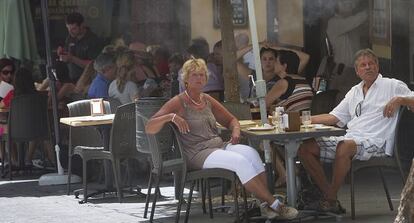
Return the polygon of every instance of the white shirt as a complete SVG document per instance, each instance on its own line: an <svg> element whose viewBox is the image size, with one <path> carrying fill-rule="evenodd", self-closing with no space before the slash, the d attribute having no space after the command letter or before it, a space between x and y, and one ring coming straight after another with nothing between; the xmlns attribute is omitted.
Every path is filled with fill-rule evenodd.
<svg viewBox="0 0 414 223"><path fill-rule="evenodd" d="M253 70L257 69L255 67L255 58L253 53L251 49L250 51L249 51L243 55L243 63L247 65L249 69Z"/></svg>
<svg viewBox="0 0 414 223"><path fill-rule="evenodd" d="M393 97L400 96L406 97L409 96L413 97L414 93L409 89L405 83L396 79L384 78L379 74L376 80L368 90L364 99L363 90L363 81L356 85L347 93L345 97L335 109L329 113L341 120L337 125L342 126L347 125L348 129L344 139L353 139L357 144L367 140L371 143L381 148L386 142L385 153L391 156L393 153L394 135L397 122L398 112L389 118L383 116L383 111L385 106ZM359 117L356 116L357 105L361 102L361 111Z"/></svg>
<svg viewBox="0 0 414 223"><path fill-rule="evenodd" d="M111 82L111 83L108 90L109 97L114 98L120 101L121 104L126 104L132 102L134 98L137 98L138 94L138 89L137 85L133 82L131 81L127 81L125 84L124 89L122 93L118 90L118 88L116 84L116 80L115 80Z"/></svg>

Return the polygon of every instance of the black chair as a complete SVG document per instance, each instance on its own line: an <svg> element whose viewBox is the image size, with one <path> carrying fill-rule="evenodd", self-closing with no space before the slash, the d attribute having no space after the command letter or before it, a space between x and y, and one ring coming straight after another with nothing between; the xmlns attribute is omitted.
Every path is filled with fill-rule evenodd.
<svg viewBox="0 0 414 223"><path fill-rule="evenodd" d="M131 170L129 164L130 159L135 159L139 161L139 158L143 156L143 154L139 153L136 147L136 126L135 103L134 102L118 106L117 109L122 117L117 120L119 124L113 126L111 131L113 136L116 135L119 137L111 137L111 152L114 158L115 164L115 169L119 178L118 180L122 189L121 170L121 160L126 160L127 161L126 165L127 183L130 189L130 193L132 190L131 181L132 175ZM137 187L137 195L142 195L140 192L140 188ZM123 198L123 193L121 188L120 197Z"/></svg>
<svg viewBox="0 0 414 223"><path fill-rule="evenodd" d="M338 92L338 90L326 90L328 91L321 92L313 96L312 100L311 109L311 114L314 115L328 113L335 107L336 103L336 99Z"/></svg>
<svg viewBox="0 0 414 223"><path fill-rule="evenodd" d="M102 137L99 131L94 127L88 126L83 127L69 127L68 165L68 175L67 194L70 195L71 185L72 161L73 151L76 146L81 145L95 147L103 147L103 142ZM67 104L70 117L81 116L86 116L91 115L90 102L91 101L88 99L77 101ZM104 101L104 111L106 115L111 113L110 105L108 101Z"/></svg>
<svg viewBox="0 0 414 223"><path fill-rule="evenodd" d="M119 100L115 98L110 97L104 100L108 101L110 103L111 113L114 114L115 114L118 107L122 105L122 104Z"/></svg>
<svg viewBox="0 0 414 223"><path fill-rule="evenodd" d="M394 168L398 169L402 180L404 185L406 177L401 165L400 159L400 141L399 143L400 134L404 132L402 127L404 127L404 123L409 121L409 119L413 119L414 115L406 107L402 107L400 111L395 132L394 143L394 155L391 157L388 156L384 157L374 157L366 161L353 160L351 164L350 174L351 194L351 215L352 219L355 219L355 188L354 176L359 170L367 168L378 168L379 173L381 178L386 195L390 210L393 211L393 207L387 185L384 176L382 172L382 168Z"/></svg>
<svg viewBox="0 0 414 223"><path fill-rule="evenodd" d="M207 181L207 188L209 196L210 217L213 218L210 188L208 182L208 178L225 178L235 183L238 182L238 177L234 172L224 169L219 168L188 171L179 140L172 136L178 134L174 127L169 125L164 127L159 134L151 135L145 133L145 126L148 118L137 111L137 149L142 152L151 154L152 169L148 185L148 190L144 212L144 218L146 218L148 210L150 196L152 187L154 182L155 192L151 209L150 222L152 222L155 210L156 203L159 193L159 184L164 174L167 173L175 172L175 175L180 174L179 181L174 186L179 188L179 202L177 209L176 222L178 222L180 217L181 207L183 199L183 193L185 182L191 181L190 193L187 204L187 208L185 222L188 222L189 213L194 186L196 181L202 179ZM239 212L237 198L237 192L236 190L234 195L235 203L235 208L238 222L239 220ZM245 210L247 210L247 202L245 193L243 193L244 199Z"/></svg>
<svg viewBox="0 0 414 223"><path fill-rule="evenodd" d="M87 179L86 175L87 161L97 159L109 160L112 164L113 173L118 195L118 201L121 202L122 193L119 181L119 160L124 157L129 157L133 148L135 150L135 132L133 127L135 126L135 103L131 103L118 107L112 126L111 130L109 148L109 152L102 147L78 146L75 147L73 152L81 157L83 161L83 180L84 202L87 202Z"/></svg>
<svg viewBox="0 0 414 223"><path fill-rule="evenodd" d="M10 111L8 119L8 131L7 136L9 168L9 178L12 179L11 151L13 143L23 143L35 140L43 140L50 139L48 117L47 96L40 94L32 94L28 95L21 95L14 97L11 102ZM20 166L24 166L24 158L20 160Z"/></svg>

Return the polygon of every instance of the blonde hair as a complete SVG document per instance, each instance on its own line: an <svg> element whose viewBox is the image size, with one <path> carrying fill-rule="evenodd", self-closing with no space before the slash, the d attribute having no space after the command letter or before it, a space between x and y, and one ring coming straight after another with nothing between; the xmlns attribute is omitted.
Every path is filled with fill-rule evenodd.
<svg viewBox="0 0 414 223"><path fill-rule="evenodd" d="M202 59L197 59L193 57L192 58L192 59L187 60L183 65L182 69L183 73L182 78L185 85L186 86L187 86L187 82L189 78L190 73L193 72L197 72L201 71L205 73L206 81L208 81L208 71L207 66L204 60Z"/></svg>
<svg viewBox="0 0 414 223"><path fill-rule="evenodd" d="M117 70L117 74L116 85L118 90L122 93L124 90L126 82L132 78L135 73L135 57L132 51L126 51L121 53L118 57L116 61Z"/></svg>

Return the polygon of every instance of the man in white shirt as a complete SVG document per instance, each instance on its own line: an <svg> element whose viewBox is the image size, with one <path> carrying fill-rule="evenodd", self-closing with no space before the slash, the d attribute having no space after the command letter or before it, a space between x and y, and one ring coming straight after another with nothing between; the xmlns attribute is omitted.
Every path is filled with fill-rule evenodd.
<svg viewBox="0 0 414 223"><path fill-rule="evenodd" d="M298 154L306 170L312 177L324 195L319 204L321 211L341 212L342 210L337 199L337 193L345 178L350 168L352 159L367 160L375 156L392 156L394 135L399 109L403 105L410 106L414 106L414 93L408 88L406 84L396 79L384 78L379 72L378 58L371 49L364 49L356 52L354 65L357 76L363 80L360 83L351 88L339 105L332 111L328 114L312 116L312 123L318 123L328 125L348 126L346 135L339 137L325 137L309 140L304 142L299 149ZM324 173L320 160L326 162L334 161L332 182L329 183Z"/></svg>

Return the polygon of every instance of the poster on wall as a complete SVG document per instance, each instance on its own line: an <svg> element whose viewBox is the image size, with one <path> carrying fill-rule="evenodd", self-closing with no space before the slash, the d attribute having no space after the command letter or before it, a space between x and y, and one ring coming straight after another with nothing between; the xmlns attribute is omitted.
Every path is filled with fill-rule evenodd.
<svg viewBox="0 0 414 223"><path fill-rule="evenodd" d="M111 25L113 6L113 0L48 0L49 21L51 22L51 27L54 31L54 23L58 23L59 27L59 31L65 31L65 26L64 22L66 15L67 15L73 12L78 12L82 14L85 19L85 23L92 29L94 33L101 37L109 37L111 33ZM33 1L34 9L34 17L35 21L41 22L41 11L40 4L36 4L36 1ZM68 32L60 32L65 36ZM52 35L56 35L54 32Z"/></svg>
<svg viewBox="0 0 414 223"><path fill-rule="evenodd" d="M374 44L390 46L391 44L391 7L390 0L375 0L371 2L370 7L371 16L370 21L370 34L373 45Z"/></svg>
<svg viewBox="0 0 414 223"><path fill-rule="evenodd" d="M241 27L246 27L248 23L247 7L246 3L247 4L245 0L231 0L231 4L233 9L233 25L236 27L243 28ZM214 27L216 28L220 28L220 4L221 0L214 0L213 2L214 22Z"/></svg>

